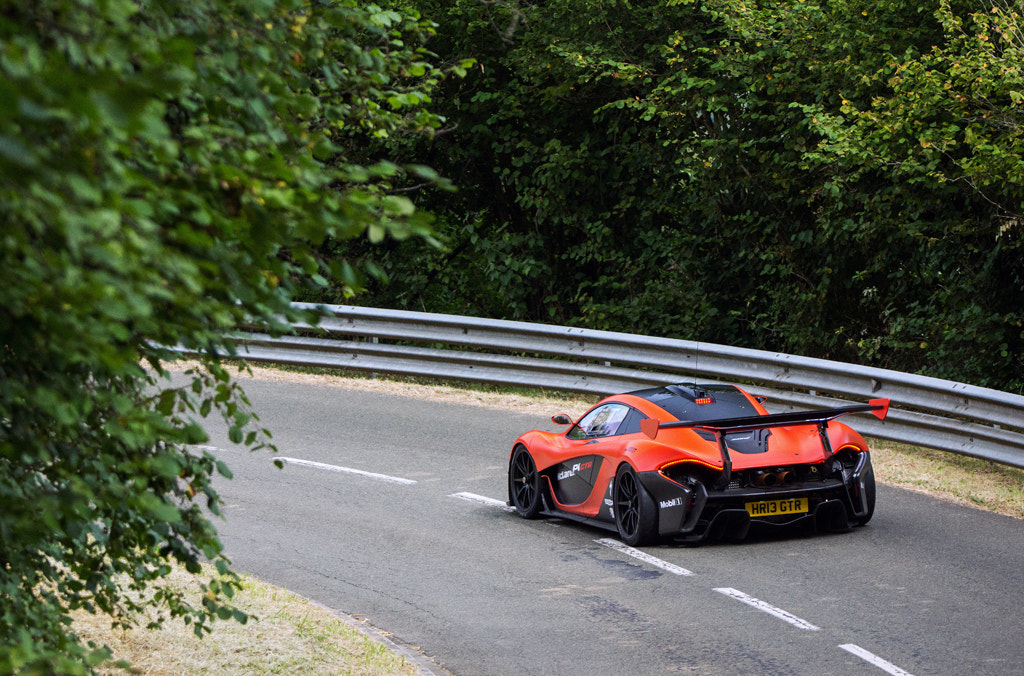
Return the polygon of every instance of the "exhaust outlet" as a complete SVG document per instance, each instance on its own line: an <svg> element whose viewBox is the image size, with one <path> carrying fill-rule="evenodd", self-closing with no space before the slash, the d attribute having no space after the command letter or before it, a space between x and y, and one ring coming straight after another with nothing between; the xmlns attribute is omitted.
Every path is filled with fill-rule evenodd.
<svg viewBox="0 0 1024 676"><path fill-rule="evenodd" d="M757 471L753 478L752 483L757 486L771 487L778 485L792 485L796 480L796 475L793 471L787 470L781 470L777 471Z"/></svg>

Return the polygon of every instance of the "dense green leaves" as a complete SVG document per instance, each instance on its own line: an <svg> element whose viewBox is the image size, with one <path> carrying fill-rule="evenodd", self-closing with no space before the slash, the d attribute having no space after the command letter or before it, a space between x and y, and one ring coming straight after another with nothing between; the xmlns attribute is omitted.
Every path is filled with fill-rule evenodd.
<svg viewBox="0 0 1024 676"><path fill-rule="evenodd" d="M422 167L405 168L381 156L358 163L344 149L352 140L429 133L443 122L425 108L442 74L423 45L434 29L415 14L344 0L33 0L0 4L0 516L0 673L85 673L107 654L101 647L80 645L68 625L67 612L76 609L105 613L116 623L131 626L141 606L156 604L166 617L183 617L202 636L214 619L245 618L228 604L237 580L230 574L209 516L220 514L213 476L231 477L228 466L197 446L207 439L199 420L212 414L225 418L233 441L258 449L269 444L242 392L217 362L235 349L228 333L245 322L273 330L296 315L288 303L299 289L325 283L344 263L321 257L323 243L367 234L371 240L429 232L427 219L389 185L408 173L420 181L438 182L437 175ZM168 592L135 597L167 572L171 559L196 572L201 558L216 561L220 573L199 605ZM204 366L173 383L162 365L177 344L201 352Z"/></svg>
<svg viewBox="0 0 1024 676"><path fill-rule="evenodd" d="M360 301L369 304L544 321L696 339L858 362L1011 389L1024 386L1023 281L1020 214L1024 211L1021 133L1021 3L873 1L578 0L433 3L409 1L440 24L434 48L444 59L467 53L480 61L464 80L444 84L436 99L451 127L428 147L408 147L409 157L429 162L461 188L459 194L428 198L449 249L444 254L410 242L378 251L344 250L373 257L391 280Z"/></svg>

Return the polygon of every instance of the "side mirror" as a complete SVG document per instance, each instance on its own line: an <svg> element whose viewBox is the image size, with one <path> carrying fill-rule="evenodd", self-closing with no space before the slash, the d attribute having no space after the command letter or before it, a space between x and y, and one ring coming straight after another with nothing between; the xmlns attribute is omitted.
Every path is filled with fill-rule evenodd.
<svg viewBox="0 0 1024 676"><path fill-rule="evenodd" d="M567 425L572 424L572 420L567 414L562 413L551 417L552 422L558 425Z"/></svg>

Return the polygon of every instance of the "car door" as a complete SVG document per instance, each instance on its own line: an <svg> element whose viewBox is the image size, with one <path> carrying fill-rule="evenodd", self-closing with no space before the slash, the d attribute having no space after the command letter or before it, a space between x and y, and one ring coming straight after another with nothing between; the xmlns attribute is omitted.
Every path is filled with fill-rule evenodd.
<svg viewBox="0 0 1024 676"><path fill-rule="evenodd" d="M557 465L552 473L552 487L555 497L561 508L569 508L589 502L599 494L603 495L605 487L598 485L605 471L609 456L616 457L621 454L622 441L620 431L624 423L634 411L631 407L620 403L609 403L592 409L565 433L565 459ZM596 498L598 505L601 498Z"/></svg>

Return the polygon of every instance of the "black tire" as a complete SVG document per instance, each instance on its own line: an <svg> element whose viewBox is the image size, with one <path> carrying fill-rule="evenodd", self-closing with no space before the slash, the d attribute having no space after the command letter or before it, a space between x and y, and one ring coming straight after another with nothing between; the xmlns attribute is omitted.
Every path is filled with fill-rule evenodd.
<svg viewBox="0 0 1024 676"><path fill-rule="evenodd" d="M876 491L875 478L873 472L873 468L869 466L864 476L864 490L867 507L866 514L854 518L857 526L862 526L868 523L872 517L875 508L876 496Z"/></svg>
<svg viewBox="0 0 1024 676"><path fill-rule="evenodd" d="M527 449L520 445L515 448L510 462L508 478L509 484L509 494L511 502L520 516L529 519L535 518L543 509L543 503L541 487L541 477L537 471L535 462Z"/></svg>
<svg viewBox="0 0 1024 676"><path fill-rule="evenodd" d="M629 464L622 464L617 473L613 489L614 515L620 538L626 545L639 546L655 542L658 537L658 523L656 506L653 499L640 482L635 472Z"/></svg>

